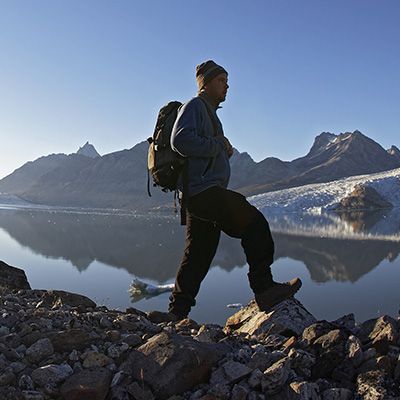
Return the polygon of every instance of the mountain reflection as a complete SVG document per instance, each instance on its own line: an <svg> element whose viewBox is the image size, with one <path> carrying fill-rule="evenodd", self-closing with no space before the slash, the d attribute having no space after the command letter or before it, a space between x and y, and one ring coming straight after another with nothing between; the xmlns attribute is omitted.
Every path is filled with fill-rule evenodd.
<svg viewBox="0 0 400 400"><path fill-rule="evenodd" d="M140 216L107 213L101 214L28 210L0 210L0 226L22 245L47 258L60 258L68 260L80 271L84 270L95 260L117 268L121 268L142 279L151 279L161 283L174 278L184 247L185 228L179 225L179 218L152 215ZM268 216L276 245L276 258L290 258L303 262L309 271L312 279L317 282L325 282L331 280L355 282L385 260L394 261L400 252L399 227L399 217L396 210L391 214L380 213L339 214L335 213L315 216L298 214ZM213 266L218 266L229 271L236 267L245 265L246 260L238 240L231 239L223 235Z"/></svg>

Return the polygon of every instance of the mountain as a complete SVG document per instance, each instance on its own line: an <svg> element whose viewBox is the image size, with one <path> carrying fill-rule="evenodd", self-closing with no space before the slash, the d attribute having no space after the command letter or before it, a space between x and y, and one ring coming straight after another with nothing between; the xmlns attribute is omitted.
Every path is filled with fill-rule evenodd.
<svg viewBox="0 0 400 400"><path fill-rule="evenodd" d="M88 142L86 142L86 143L82 148L81 146L77 152L77 154L83 155L91 158L95 158L100 157L100 155L96 150L94 146Z"/></svg>
<svg viewBox="0 0 400 400"><path fill-rule="evenodd" d="M148 197L147 192L148 175L147 168L148 142L142 142L130 149L119 151L102 156L87 142L78 152L70 155L61 154L42 157L35 161L27 163L0 181L0 192L17 195L27 201L40 204L82 207L139 209L150 209L164 205L171 207L174 194L161 192L157 187L152 189L152 197ZM385 150L378 144L358 131L336 135L328 132L323 132L315 138L313 145L307 155L289 162L270 157L256 163L249 154L235 151L231 159L231 175L230 188L235 189L247 195L251 195L314 183L327 182L344 177L385 171L400 167L400 151L394 146L389 150Z"/></svg>
<svg viewBox="0 0 400 400"><path fill-rule="evenodd" d="M22 194L25 191L38 179L43 175L57 167L68 155L63 154L53 154L39 158L34 161L28 162L16 170L11 174L0 180L0 193L8 193L18 195Z"/></svg>
<svg viewBox="0 0 400 400"><path fill-rule="evenodd" d="M69 155L54 168L41 175L23 192L18 195L29 202L51 205L102 208L122 208L133 209L147 207L154 207L165 201L172 203L173 197L159 191L154 190L153 196L149 198L147 192L147 156L148 142L142 142L131 149L119 151L95 158L76 153ZM0 191L2 186L0 180Z"/></svg>
<svg viewBox="0 0 400 400"><path fill-rule="evenodd" d="M313 183L327 182L344 177L390 170L400 166L400 157L384 149L377 143L356 130L353 134L349 132L336 135L325 132L316 137L312 147L307 155L287 163L273 159L267 159L257 164L248 178L247 185L239 187L241 192L247 195L251 195L286 188L300 186Z"/></svg>

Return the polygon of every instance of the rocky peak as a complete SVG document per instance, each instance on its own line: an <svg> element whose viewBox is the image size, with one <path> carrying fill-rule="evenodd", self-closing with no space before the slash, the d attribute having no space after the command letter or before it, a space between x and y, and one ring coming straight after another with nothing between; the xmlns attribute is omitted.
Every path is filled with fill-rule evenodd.
<svg viewBox="0 0 400 400"><path fill-rule="evenodd" d="M327 148L337 137L337 135L327 132L323 132L315 138L314 141L313 145L310 150L307 156L313 157L319 154Z"/></svg>
<svg viewBox="0 0 400 400"><path fill-rule="evenodd" d="M396 146L392 145L390 149L387 150L388 153L394 156L398 159L400 159L400 151Z"/></svg>
<svg viewBox="0 0 400 400"><path fill-rule="evenodd" d="M77 154L83 155L92 158L96 158L101 157L99 153L96 150L94 146L87 141L83 147L80 147L78 151L77 150Z"/></svg>

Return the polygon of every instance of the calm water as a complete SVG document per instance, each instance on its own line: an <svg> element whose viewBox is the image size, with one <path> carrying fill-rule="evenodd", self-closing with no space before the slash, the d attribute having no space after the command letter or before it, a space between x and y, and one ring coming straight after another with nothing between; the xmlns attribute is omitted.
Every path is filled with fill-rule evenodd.
<svg viewBox="0 0 400 400"><path fill-rule="evenodd" d="M184 245L184 229L173 214L140 216L115 212L92 212L74 210L21 208L0 205L0 259L9 264L24 269L32 288L64 290L87 295L99 304L121 309L132 306L144 311L155 309L167 310L169 293L147 298L132 298L128 290L134 277L152 284L173 283ZM304 284L297 297L317 319L332 320L352 312L359 322L385 314L397 317L400 303L399 285L400 281L400 218L396 210L388 213L380 212L367 215L359 214L327 214L314 216L303 214L274 214L268 215L276 246L276 260L272 267L274 278L280 282L299 276ZM201 323L209 322L224 325L227 318L238 310L226 306L235 303L247 304L252 298L247 279L247 266L239 241L223 236L211 269L203 284L191 317Z"/></svg>

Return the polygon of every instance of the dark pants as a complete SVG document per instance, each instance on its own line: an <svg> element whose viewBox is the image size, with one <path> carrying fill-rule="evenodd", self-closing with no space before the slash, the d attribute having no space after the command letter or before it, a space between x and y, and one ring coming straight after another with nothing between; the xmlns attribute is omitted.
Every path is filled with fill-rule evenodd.
<svg viewBox="0 0 400 400"><path fill-rule="evenodd" d="M199 291L200 285L207 273L217 249L220 237L221 231L232 237L241 239L241 244L244 250L249 268L248 275L250 286L254 293L260 293L266 290L272 283L272 278L270 266L273 262L274 245L268 223L263 214L248 202L244 196L236 192L218 187L213 187L187 199L186 246L182 260L176 275L175 286L170 298L169 310L178 315L186 316L195 304L195 298Z"/></svg>

